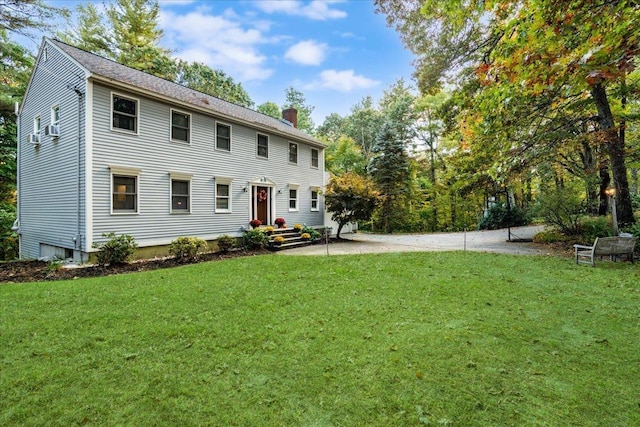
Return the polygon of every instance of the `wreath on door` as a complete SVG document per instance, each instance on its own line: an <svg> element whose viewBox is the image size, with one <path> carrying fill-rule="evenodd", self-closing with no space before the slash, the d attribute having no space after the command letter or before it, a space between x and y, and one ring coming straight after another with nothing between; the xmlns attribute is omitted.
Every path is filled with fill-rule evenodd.
<svg viewBox="0 0 640 427"><path fill-rule="evenodd" d="M259 202L263 202L267 200L267 197L268 195L266 190L263 189L258 192L258 200Z"/></svg>

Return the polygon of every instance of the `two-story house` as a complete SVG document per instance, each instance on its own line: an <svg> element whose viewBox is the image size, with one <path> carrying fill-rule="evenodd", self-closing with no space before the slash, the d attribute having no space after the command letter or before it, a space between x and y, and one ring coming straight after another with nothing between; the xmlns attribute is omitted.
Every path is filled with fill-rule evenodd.
<svg viewBox="0 0 640 427"><path fill-rule="evenodd" d="M73 257L75 261L86 261L94 243L104 241L102 233L131 234L140 247L162 246L181 236L196 236L211 241L223 234L239 236L253 218L259 218L265 224L273 224L276 217L284 217L289 224L323 225L324 217L320 190L324 184L324 143L295 128L296 112L293 108L283 112L286 119L279 120L125 66L58 41L45 38L42 42L26 93L18 112L18 228L22 258L35 258L47 256Z"/></svg>

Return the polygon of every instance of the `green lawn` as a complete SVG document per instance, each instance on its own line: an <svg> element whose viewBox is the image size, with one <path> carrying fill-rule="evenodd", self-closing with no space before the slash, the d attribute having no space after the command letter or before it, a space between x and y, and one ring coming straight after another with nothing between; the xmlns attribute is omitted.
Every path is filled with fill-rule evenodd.
<svg viewBox="0 0 640 427"><path fill-rule="evenodd" d="M58 282L0 285L0 426L106 425L157 426L441 426L640 426L640 264L599 262L596 268L574 265L571 259L474 253L405 253L334 257L257 256L126 275Z"/></svg>

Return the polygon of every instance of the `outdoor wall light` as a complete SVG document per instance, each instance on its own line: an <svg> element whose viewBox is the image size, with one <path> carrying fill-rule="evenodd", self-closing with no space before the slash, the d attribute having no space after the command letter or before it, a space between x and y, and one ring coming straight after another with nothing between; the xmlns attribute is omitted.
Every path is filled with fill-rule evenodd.
<svg viewBox="0 0 640 427"><path fill-rule="evenodd" d="M617 192L615 187L613 186L609 186L606 190L605 188L605 193L608 197L615 198Z"/></svg>
<svg viewBox="0 0 640 427"><path fill-rule="evenodd" d="M242 189L245 194L247 191L247 186L243 186Z"/></svg>

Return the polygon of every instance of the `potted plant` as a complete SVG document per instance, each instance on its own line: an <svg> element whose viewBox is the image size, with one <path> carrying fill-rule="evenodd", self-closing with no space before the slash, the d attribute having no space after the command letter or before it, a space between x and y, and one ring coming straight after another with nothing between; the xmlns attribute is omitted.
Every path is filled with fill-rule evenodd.
<svg viewBox="0 0 640 427"><path fill-rule="evenodd" d="M280 228L284 228L286 224L285 218L279 217L275 219L274 223Z"/></svg>
<svg viewBox="0 0 640 427"><path fill-rule="evenodd" d="M272 239L274 245L279 246L283 243L284 243L285 239L285 238L281 236L277 236Z"/></svg>
<svg viewBox="0 0 640 427"><path fill-rule="evenodd" d="M251 227L255 229L261 225L262 225L262 221L259 219L254 219L250 221L250 223Z"/></svg>
<svg viewBox="0 0 640 427"><path fill-rule="evenodd" d="M310 240L311 238L311 237L310 233L302 233L301 236L302 239L305 240Z"/></svg>
<svg viewBox="0 0 640 427"><path fill-rule="evenodd" d="M274 231L274 227L270 226L266 226L264 229L264 233L268 235L271 235Z"/></svg>
<svg viewBox="0 0 640 427"><path fill-rule="evenodd" d="M300 232L298 231L302 230L303 226L300 224L294 224L293 228L294 228L295 231Z"/></svg>

